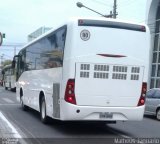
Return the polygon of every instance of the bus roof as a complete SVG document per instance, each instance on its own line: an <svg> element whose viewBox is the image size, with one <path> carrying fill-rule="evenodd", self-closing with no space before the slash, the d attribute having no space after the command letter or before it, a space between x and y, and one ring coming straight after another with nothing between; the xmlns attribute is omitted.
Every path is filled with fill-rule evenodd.
<svg viewBox="0 0 160 144"><path fill-rule="evenodd" d="M105 24L103 23L104 22L108 22L108 26L111 26L109 27L113 26L112 28L116 27L115 26L114 23L119 23L119 27L117 28L121 28L121 24L123 23L124 24L130 24L131 27L135 26L133 25L142 26L144 28L146 29L144 30L148 30L147 25L145 24L132 22L130 21L126 21L119 19L115 19L100 17L73 17L68 20L69 21L64 22L60 25L53 28L47 32L43 34L37 38L23 46L21 50L20 51L24 49L24 48L33 44L44 37L48 36L49 35L57 29L65 25L73 24L78 25L76 24L80 21L78 20L83 20L85 21L84 25L85 27L88 23L88 26L91 26L91 20L93 25L94 25L94 22L97 21L104 21L102 22L101 25ZM138 29L140 28L135 27L134 28ZM79 24L80 27L80 25L82 26L83 24ZM132 28L128 28L131 29L132 29Z"/></svg>

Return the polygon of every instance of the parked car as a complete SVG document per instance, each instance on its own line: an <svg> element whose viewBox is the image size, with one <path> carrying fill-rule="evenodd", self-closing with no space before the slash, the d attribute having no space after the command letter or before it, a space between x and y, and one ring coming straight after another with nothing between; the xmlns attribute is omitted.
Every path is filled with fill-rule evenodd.
<svg viewBox="0 0 160 144"><path fill-rule="evenodd" d="M160 88L154 88L152 89L151 89L147 92L146 97L145 110L145 114L154 115L156 116L157 120L160 120Z"/></svg>

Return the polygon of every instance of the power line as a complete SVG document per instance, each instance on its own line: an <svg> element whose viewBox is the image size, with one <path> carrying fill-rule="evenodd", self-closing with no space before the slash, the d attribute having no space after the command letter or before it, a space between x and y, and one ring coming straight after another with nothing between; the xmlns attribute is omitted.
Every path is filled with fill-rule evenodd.
<svg viewBox="0 0 160 144"><path fill-rule="evenodd" d="M11 51L11 49L1 49L1 51ZM17 49L16 47L16 50L20 50L22 49ZM13 51L15 50L13 49L12 49Z"/></svg>
<svg viewBox="0 0 160 144"><path fill-rule="evenodd" d="M104 5L110 8L113 6L111 5L110 5L104 2L96 0L92 0L92 1L102 5Z"/></svg>
<svg viewBox="0 0 160 144"><path fill-rule="evenodd" d="M136 2L138 1L132 0L128 1L128 0L126 2L122 3L119 4L119 8L126 7L127 7L135 3Z"/></svg>
<svg viewBox="0 0 160 144"><path fill-rule="evenodd" d="M117 11L117 0L114 0L113 9L114 10L110 11L110 15L105 16L109 18L110 17L111 18L115 18L115 20L118 14ZM92 1L97 3L100 4L104 5L111 8L112 6L105 3L101 1L97 0L92 0Z"/></svg>
<svg viewBox="0 0 160 144"><path fill-rule="evenodd" d="M4 44L0 46L9 47L20 47L24 45L25 44Z"/></svg>
<svg viewBox="0 0 160 144"><path fill-rule="evenodd" d="M120 5L126 4L126 2L130 1L128 0L123 1L121 0Z"/></svg>
<svg viewBox="0 0 160 144"><path fill-rule="evenodd" d="M11 58L13 58L13 56L8 56L10 55L2 54L5 56Z"/></svg>

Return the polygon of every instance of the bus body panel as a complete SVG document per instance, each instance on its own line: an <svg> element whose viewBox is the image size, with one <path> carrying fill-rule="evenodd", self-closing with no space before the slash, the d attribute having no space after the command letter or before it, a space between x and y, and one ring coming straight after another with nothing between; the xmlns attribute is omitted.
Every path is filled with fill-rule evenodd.
<svg viewBox="0 0 160 144"><path fill-rule="evenodd" d="M123 121L132 120L139 121L143 119L144 107L146 106L134 107L109 107L85 106L80 106L74 105L67 103L64 101L62 101L62 105L61 105L63 110L65 110L65 112L61 113L61 119L64 120L70 121L73 120L79 120L86 121L88 120L93 121ZM105 113L112 114L112 117L100 117L101 112L102 113ZM78 114L77 110L81 111Z"/></svg>
<svg viewBox="0 0 160 144"><path fill-rule="evenodd" d="M141 94L142 84L143 79L144 67L136 66L114 65L109 65L105 63L103 64L98 64L80 63L76 63L76 68L75 89L75 94L77 102L77 105L86 105L101 106L105 106L109 107L116 106L121 107L119 106L128 107L136 107L138 103ZM132 68L136 68L140 71L137 73L132 73ZM84 70L83 66L87 66L87 65L91 68L88 70Z"/></svg>
<svg viewBox="0 0 160 144"><path fill-rule="evenodd" d="M148 29L146 25L146 32L113 28L90 26L78 26L79 19L74 19L67 23L67 31L64 50L63 61L63 66L58 68L25 71L21 74L17 84L17 99L20 100L20 90L22 88L25 99L24 103L28 106L39 111L39 96L42 91L45 96L47 115L53 118L63 120L101 120L105 121L128 120L142 120L144 112L144 105L138 107L138 102L141 96L142 84L148 82L149 65L150 55L149 56L150 48L150 37ZM65 100L65 95L67 83L71 79L75 79L75 87L74 91L76 100L76 104L71 104ZM88 40L81 40L87 35L81 33L84 31L91 35ZM114 24L118 21L99 18L98 21L112 21ZM44 37L51 34L51 33L44 35ZM83 67L88 67L89 64L89 70Z"/></svg>
<svg viewBox="0 0 160 144"><path fill-rule="evenodd" d="M17 89L18 89L17 93L17 97L18 101L20 101L19 97L20 89L21 87L23 91L24 100L24 104L38 111L40 111L39 102L40 93L42 92L44 94L47 105L46 110L47 108L47 113L51 118L53 115L53 84L55 83L59 83L60 85L62 78L62 68L54 68L50 69L40 70L31 71L27 71L22 74L17 83Z"/></svg>
<svg viewBox="0 0 160 144"><path fill-rule="evenodd" d="M91 105L96 106L113 106L136 107L139 99L141 95L142 85L143 82L148 82L149 57L149 31L145 32L140 32L129 30L99 27L93 27L81 26L80 28L76 22L69 27L72 28L72 34L69 35L73 41L69 41L70 44L66 43L64 59L65 63L64 64L64 69L68 68L68 76L65 72L63 77L67 76L66 77L65 85L68 78L75 78L75 94L77 105L83 105L87 106ZM86 41L83 41L80 36L80 35L83 30L89 31L90 35L90 39ZM84 66L89 67L89 70L80 68ZM109 70L103 70L104 66L107 69ZM98 70L99 66L102 70ZM97 67L97 69L94 68Z"/></svg>

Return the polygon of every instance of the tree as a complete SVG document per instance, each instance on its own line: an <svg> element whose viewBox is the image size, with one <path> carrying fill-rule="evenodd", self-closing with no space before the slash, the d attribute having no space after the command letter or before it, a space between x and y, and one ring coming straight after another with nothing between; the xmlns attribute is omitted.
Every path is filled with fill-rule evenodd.
<svg viewBox="0 0 160 144"><path fill-rule="evenodd" d="M3 61L3 67L12 63L12 61L10 60L7 60Z"/></svg>

